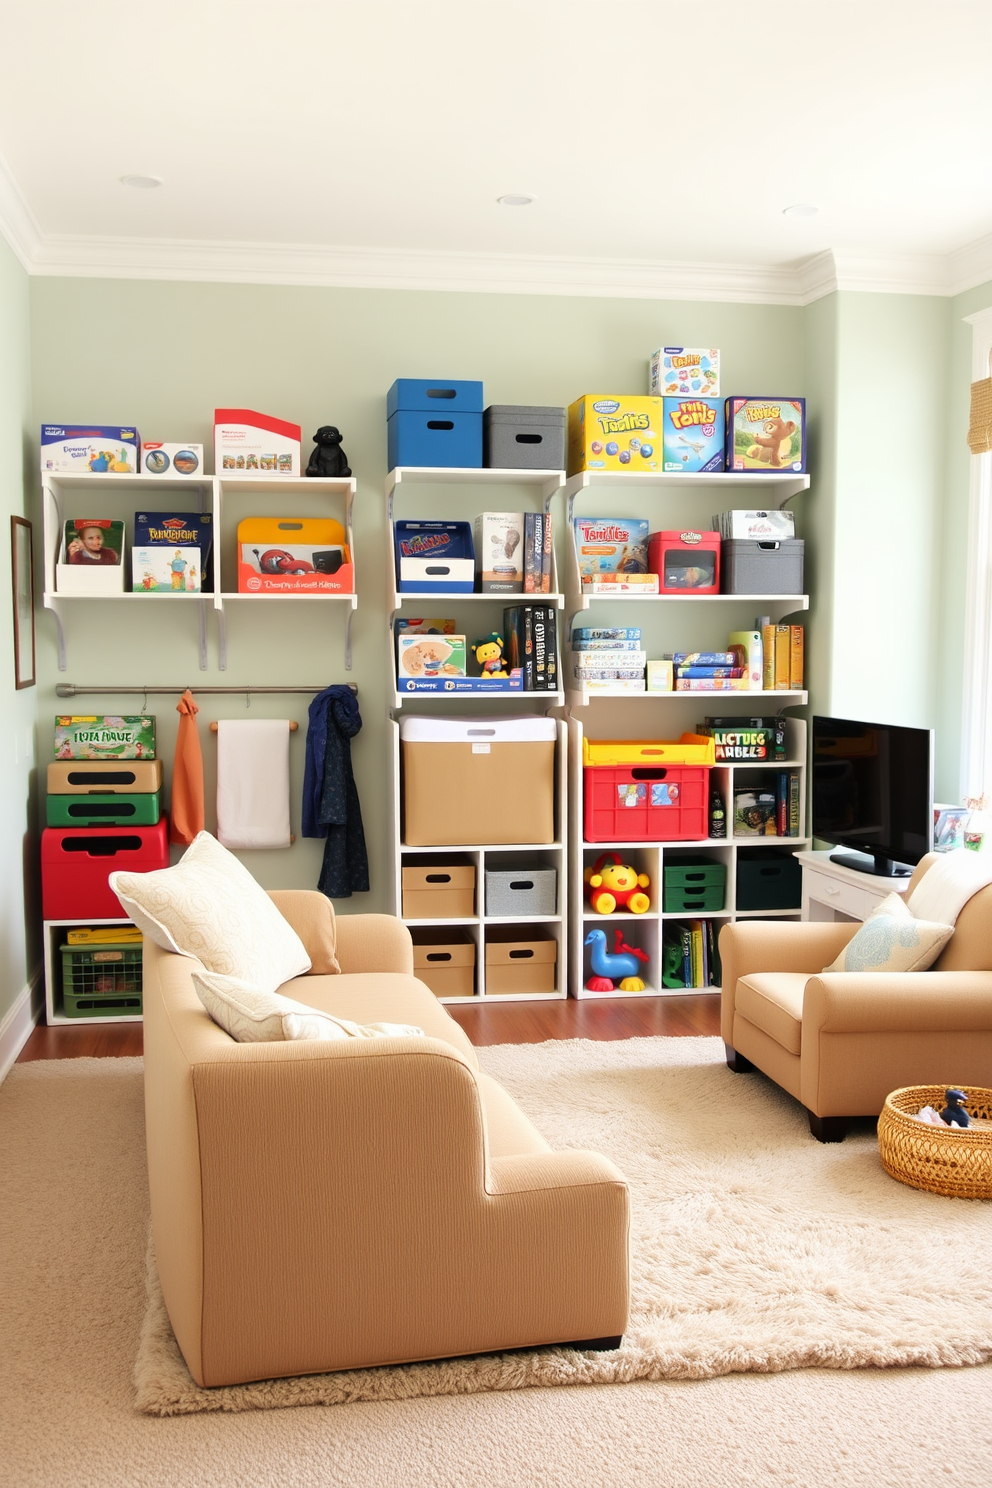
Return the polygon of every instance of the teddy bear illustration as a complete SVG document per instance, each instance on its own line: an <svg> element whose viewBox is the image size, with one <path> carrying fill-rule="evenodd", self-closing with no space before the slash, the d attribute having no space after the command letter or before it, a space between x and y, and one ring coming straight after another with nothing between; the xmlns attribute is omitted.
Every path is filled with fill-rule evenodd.
<svg viewBox="0 0 992 1488"><path fill-rule="evenodd" d="M763 426L764 436L756 435L747 451L747 457L776 468L789 461L791 453L791 439L797 425L792 421L783 421L779 415L765 420Z"/></svg>

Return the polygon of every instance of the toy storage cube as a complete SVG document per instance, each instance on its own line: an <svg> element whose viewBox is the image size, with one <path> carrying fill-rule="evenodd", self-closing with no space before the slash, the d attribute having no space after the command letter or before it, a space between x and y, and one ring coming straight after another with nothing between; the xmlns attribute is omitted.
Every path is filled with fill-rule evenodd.
<svg viewBox="0 0 992 1488"><path fill-rule="evenodd" d="M485 874L485 911L487 916L521 917L527 915L552 915L556 914L557 871L550 868L533 868L526 865L519 868L487 870Z"/></svg>
<svg viewBox="0 0 992 1488"><path fill-rule="evenodd" d="M537 932L530 933L522 929L514 931L491 931L487 934L485 950L486 995L501 994L554 992L556 981L557 941L553 938L539 936Z"/></svg>
<svg viewBox="0 0 992 1488"><path fill-rule="evenodd" d="M124 793L109 791L93 791L86 794L49 795L46 804L47 826L107 826L130 825L152 826L158 822L161 814L159 793Z"/></svg>
<svg viewBox="0 0 992 1488"><path fill-rule="evenodd" d="M699 857L681 859L670 863L666 861L663 867L663 911L690 914L722 911L725 902L727 870L725 864Z"/></svg>
<svg viewBox="0 0 992 1488"><path fill-rule="evenodd" d="M481 380L458 380L401 378L395 380L387 395L387 420L400 411L412 411L425 412L445 417L453 413L483 413L483 384Z"/></svg>
<svg viewBox="0 0 992 1488"><path fill-rule="evenodd" d="M388 464L391 469L401 466L478 468L482 467L482 413L443 413L400 410L387 421Z"/></svg>
<svg viewBox="0 0 992 1488"><path fill-rule="evenodd" d="M737 855L737 872L736 909L744 910L800 909L802 898L802 872L798 859L788 850L740 848Z"/></svg>
<svg viewBox="0 0 992 1488"><path fill-rule="evenodd" d="M659 591L665 593L719 594L720 590L721 552L721 540L718 533L683 529L679 531L661 531L650 535L648 549L648 571L659 576Z"/></svg>
<svg viewBox="0 0 992 1488"><path fill-rule="evenodd" d="M507 718L443 718L407 717L400 722L402 763L403 843L413 846L447 846L455 844L546 844L555 841L554 776L557 727L554 719L539 717Z"/></svg>
<svg viewBox="0 0 992 1488"><path fill-rule="evenodd" d="M137 793L153 793L161 790L163 781L163 768L161 759L133 761L59 761L48 764L47 773L47 790L49 795L64 794L86 794L92 791L132 794Z"/></svg>
<svg viewBox="0 0 992 1488"><path fill-rule="evenodd" d="M414 931L413 959L415 976L422 981L439 997L473 997L475 992L476 945L467 933L457 934L447 930L422 929Z"/></svg>
<svg viewBox="0 0 992 1488"><path fill-rule="evenodd" d="M754 540L728 539L723 542L723 592L730 594L803 594L804 543L802 539Z"/></svg>
<svg viewBox="0 0 992 1488"><path fill-rule="evenodd" d="M436 864L402 868L402 914L405 919L462 919L474 917L476 871L474 865L454 864L448 865Z"/></svg>
<svg viewBox="0 0 992 1488"><path fill-rule="evenodd" d="M41 857L43 918L47 920L72 919L116 919L122 917L121 904L107 882L110 873L118 870L148 872L169 866L167 823L164 817L152 827L47 827L42 834Z"/></svg>
<svg viewBox="0 0 992 1488"><path fill-rule="evenodd" d="M564 470L565 454L566 409L562 407L494 405L485 410L483 422L483 463L487 468Z"/></svg>
<svg viewBox="0 0 992 1488"><path fill-rule="evenodd" d="M584 832L586 841L598 842L699 840L708 836L707 809L709 786L708 767L650 766L585 766L584 771Z"/></svg>
<svg viewBox="0 0 992 1488"><path fill-rule="evenodd" d="M142 1010L142 945L73 946L63 945L61 949L63 1010L67 1018L117 1017L122 1013L140 1014Z"/></svg>

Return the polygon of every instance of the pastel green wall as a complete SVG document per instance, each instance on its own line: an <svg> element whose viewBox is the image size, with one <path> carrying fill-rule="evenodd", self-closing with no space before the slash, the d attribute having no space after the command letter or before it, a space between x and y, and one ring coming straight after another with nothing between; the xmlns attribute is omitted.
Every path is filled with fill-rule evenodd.
<svg viewBox="0 0 992 1488"><path fill-rule="evenodd" d="M482 378L488 402L563 404L585 392L645 388L647 356L661 341L721 346L725 390L804 392L804 312L796 308L582 299L38 278L32 282L35 420L136 421L145 438L211 440L212 409L218 405L254 407L301 422L307 436L322 422L338 423L359 484L355 521L359 603L355 621L355 670L365 727L353 751L371 855L373 890L339 906L358 911L386 907L389 764L385 525L385 392L398 374ZM341 618L290 606L271 612L231 608L229 670L219 675L211 620L211 672L197 671L194 618L189 612L166 619L163 603L135 616L130 606L126 633L116 627L113 605L74 606L65 679L78 682L229 684L343 680ZM287 853L243 854L246 864L267 886L316 884L321 844L300 841ZM40 737L46 739L56 706L54 632L50 615L40 621L41 658ZM164 758L171 760L175 730L171 699L156 704ZM306 720L306 699L274 699L264 712ZM242 703L203 698L201 720L238 713ZM302 769L302 733L293 748L295 831ZM111 696L87 700L87 708L110 711L123 705ZM704 493L693 518L707 526L712 499ZM685 498L672 507L672 524L686 521ZM423 514L442 509L426 491ZM212 765L213 747L203 730L205 760ZM496 501L476 495L471 511ZM264 716L262 701L254 701L252 715Z"/></svg>
<svg viewBox="0 0 992 1488"><path fill-rule="evenodd" d="M37 913L37 848L34 753L37 688L15 690L11 606L10 515L37 517L25 504L25 461L35 457L31 454L29 280L7 245L0 239L0 509L2 524L0 535L0 689L4 722L0 734L0 775L3 781L0 802L0 1020L8 1013L37 969L40 953L40 930ZM36 557L40 547L40 531L35 521Z"/></svg>

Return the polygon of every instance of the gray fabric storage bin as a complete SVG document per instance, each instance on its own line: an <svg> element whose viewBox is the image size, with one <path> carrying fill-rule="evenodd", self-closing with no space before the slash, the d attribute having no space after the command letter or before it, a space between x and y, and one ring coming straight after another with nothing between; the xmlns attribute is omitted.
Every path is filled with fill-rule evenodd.
<svg viewBox="0 0 992 1488"><path fill-rule="evenodd" d="M766 540L724 539L721 550L721 590L728 594L803 594L804 543L803 539L770 539Z"/></svg>
<svg viewBox="0 0 992 1488"><path fill-rule="evenodd" d="M565 454L566 411L563 407L501 405L492 405L483 412L483 465L488 468L565 470Z"/></svg>
<svg viewBox="0 0 992 1488"><path fill-rule="evenodd" d="M512 869L485 870L485 912L487 916L555 915L556 909L557 871L551 868L524 866Z"/></svg>

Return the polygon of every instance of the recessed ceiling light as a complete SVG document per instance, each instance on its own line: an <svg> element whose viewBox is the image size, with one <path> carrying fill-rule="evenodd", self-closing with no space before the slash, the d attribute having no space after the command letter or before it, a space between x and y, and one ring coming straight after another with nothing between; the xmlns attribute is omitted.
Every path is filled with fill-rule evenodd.
<svg viewBox="0 0 992 1488"><path fill-rule="evenodd" d="M163 179L157 176L138 174L125 174L119 178L121 184L133 188L141 190L149 190L157 188L163 185Z"/></svg>
<svg viewBox="0 0 992 1488"><path fill-rule="evenodd" d="M500 205L511 207L520 207L532 204L536 197L525 194L506 194L500 196L497 200Z"/></svg>
<svg viewBox="0 0 992 1488"><path fill-rule="evenodd" d="M798 203L783 209L782 215L789 219L807 218L817 214L819 210L817 206L807 203Z"/></svg>

